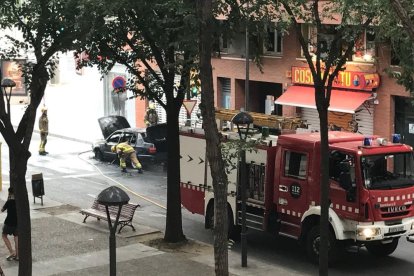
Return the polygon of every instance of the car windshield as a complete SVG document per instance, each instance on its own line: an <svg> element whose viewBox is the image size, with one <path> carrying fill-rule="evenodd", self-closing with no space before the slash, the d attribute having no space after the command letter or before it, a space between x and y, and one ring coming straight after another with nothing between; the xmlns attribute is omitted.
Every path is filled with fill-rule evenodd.
<svg viewBox="0 0 414 276"><path fill-rule="evenodd" d="M382 155L366 156L361 157L361 163L365 187L369 189L394 189L414 186L414 161L412 153L408 153L399 153Z"/></svg>

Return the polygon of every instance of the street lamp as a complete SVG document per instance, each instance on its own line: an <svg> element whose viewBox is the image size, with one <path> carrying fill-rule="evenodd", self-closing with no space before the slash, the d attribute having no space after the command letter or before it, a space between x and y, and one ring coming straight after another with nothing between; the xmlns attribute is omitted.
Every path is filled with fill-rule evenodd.
<svg viewBox="0 0 414 276"><path fill-rule="evenodd" d="M8 78L4 78L1 83L1 87L4 92L6 98L7 104L7 111L9 118L10 120L11 118L10 111L10 107L11 93L14 86L15 88L16 84L13 80L12 80Z"/></svg>
<svg viewBox="0 0 414 276"><path fill-rule="evenodd" d="M7 106L7 115L10 122L11 122L11 116L10 103L12 90L16 85L16 83L12 80L8 78L6 78L2 80L1 85L0 85L6 98ZM13 159L11 149L9 146L9 172L12 166ZM10 174L10 184L11 182L11 172ZM1 170L0 172L1 174Z"/></svg>
<svg viewBox="0 0 414 276"><path fill-rule="evenodd" d="M246 177L247 179L246 170L246 152L244 146L240 153L240 160L239 167L241 186L240 188L241 192L241 214L242 218L241 225L242 223L241 238L241 257L242 267L247 267L247 241L246 237L247 233L246 224ZM253 123L253 119L251 115L247 112L241 111L232 118L232 123L236 125L240 140L244 142L246 141L250 126L251 123Z"/></svg>
<svg viewBox="0 0 414 276"><path fill-rule="evenodd" d="M245 104L244 106L246 111L249 111L249 99L250 101L249 94L249 66L250 58L249 60L250 55L249 44L249 15L246 15L246 19L245 38L245 87ZM247 1L247 10L249 10L249 1Z"/></svg>
<svg viewBox="0 0 414 276"><path fill-rule="evenodd" d="M110 233L109 241L110 245L110 276L116 276L116 244L115 235L122 207L124 205L128 203L130 199L128 195L121 189L115 186L112 186L105 189L97 196L97 200L99 204L101 204L105 206L108 222ZM118 206L118 210L117 214L116 219L113 225L112 224L109 211L109 206Z"/></svg>

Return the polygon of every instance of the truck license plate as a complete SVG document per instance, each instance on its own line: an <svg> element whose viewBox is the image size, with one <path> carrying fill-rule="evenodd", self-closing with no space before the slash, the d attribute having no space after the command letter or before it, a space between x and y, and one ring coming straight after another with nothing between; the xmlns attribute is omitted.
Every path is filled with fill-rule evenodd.
<svg viewBox="0 0 414 276"><path fill-rule="evenodd" d="M404 230L404 227L402 226L397 226L399 227L394 227L389 229L389 233L394 233L399 232Z"/></svg>

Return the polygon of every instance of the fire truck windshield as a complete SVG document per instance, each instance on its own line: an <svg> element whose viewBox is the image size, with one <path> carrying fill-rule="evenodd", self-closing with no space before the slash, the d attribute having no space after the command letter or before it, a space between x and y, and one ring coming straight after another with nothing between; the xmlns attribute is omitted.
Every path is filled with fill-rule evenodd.
<svg viewBox="0 0 414 276"><path fill-rule="evenodd" d="M414 186L414 161L412 152L406 153L399 153L382 155L366 156L361 157L361 166L364 184L367 189L394 189Z"/></svg>

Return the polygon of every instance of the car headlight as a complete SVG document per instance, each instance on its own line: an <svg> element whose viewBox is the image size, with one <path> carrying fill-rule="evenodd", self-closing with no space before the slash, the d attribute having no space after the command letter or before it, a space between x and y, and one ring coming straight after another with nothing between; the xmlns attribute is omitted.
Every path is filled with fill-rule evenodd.
<svg viewBox="0 0 414 276"><path fill-rule="evenodd" d="M362 237L369 238L379 235L381 233L380 228L370 228L366 227L368 228L362 228L358 229L358 236Z"/></svg>

